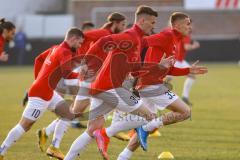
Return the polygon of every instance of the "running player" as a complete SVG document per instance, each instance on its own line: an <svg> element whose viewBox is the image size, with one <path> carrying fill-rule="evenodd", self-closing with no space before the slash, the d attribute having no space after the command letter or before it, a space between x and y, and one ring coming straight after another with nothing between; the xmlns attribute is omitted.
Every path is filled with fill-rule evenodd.
<svg viewBox="0 0 240 160"><path fill-rule="evenodd" d="M8 21L4 21L6 20L3 18L1 19L0 20L0 61L6 62L8 59L8 55L4 50L4 48L5 42L9 42L10 41L14 38L15 32L15 26L12 22Z"/></svg>
<svg viewBox="0 0 240 160"><path fill-rule="evenodd" d="M152 121L145 126L137 129L138 135L147 135L147 133L143 130L152 131L162 125L166 125L181 121L187 119L190 114L188 106L179 99L175 94L171 92L163 85L163 81L164 75L160 74L157 72L151 72L151 74L147 74L141 77L140 78L138 86L141 86L139 93L143 100L145 105L154 113L156 113L157 109L161 109L168 108L174 112L170 112L156 120ZM172 24L172 28L164 31L156 35L146 37L149 46L153 48L149 48L146 57L145 62L152 62L157 63L163 58L164 52L168 58L180 49L178 47L181 40L184 36L188 35L191 28L191 24L187 15L182 13L175 13L171 16ZM125 118L116 112L114 117L118 117L118 120L114 119L113 123L110 127L106 129L98 130L97 133L98 133L96 137L99 145L98 145L100 150L105 150L108 144L109 138L118 132L123 130L137 127L142 124L147 123L146 120L141 120L141 117L130 115ZM189 68L180 69L173 67L166 74L181 76L179 75L185 75L189 73L200 74L205 73L205 68L199 67L194 65ZM139 137L139 138L145 151L147 148L146 141L145 137ZM130 145L137 140L135 135L130 142ZM139 145L133 144L134 148ZM173 119L168 118L173 116ZM158 105L158 108L154 107Z"/></svg>
<svg viewBox="0 0 240 160"><path fill-rule="evenodd" d="M107 23L104 24L102 28L98 29L91 30L84 33L84 41L82 45L78 50L78 56L84 55L87 51L96 41L102 37L112 34L118 33L123 31L125 29L126 23L125 16L120 13L114 12L109 15L107 19ZM60 144L64 134L68 128L70 124L71 123L65 120L54 120L54 121L47 126L47 127L42 129L38 131L39 145L40 150L44 150L47 140L48 136L54 131L54 135L53 137L52 144L48 147L47 151L47 154L53 157L59 158L64 157L61 155L63 155L59 148L60 148ZM75 100L75 104L76 103L82 107L82 112L89 106L90 102L89 101L89 97L83 99L86 103L82 104L78 104L83 98L83 96L81 96L77 95ZM77 88L78 89L79 88L75 86L75 88Z"/></svg>
<svg viewBox="0 0 240 160"><path fill-rule="evenodd" d="M159 118L158 123L157 121L151 125L148 124L144 126L137 129L139 137L144 136L140 140L141 145L145 151L147 149L146 138L148 134L146 131L151 132L160 127L185 120L190 116L190 110L188 106L175 94L173 92L167 91L162 95L151 92L154 91L154 87L163 88L161 87L163 76L160 81L152 82L147 82L156 75L152 74L154 75L147 77L143 77L140 81L141 85L147 85L147 87L139 90L144 102L150 107L153 113L156 113L157 110L162 110L166 108L172 111L167 113ZM168 56L172 54L180 52L181 48L181 42L183 38L191 33L191 22L189 16L183 13L178 12L171 14L171 18L172 29L165 30L154 36L147 37L149 44L155 46L149 49L145 60L146 62L159 61L164 54L164 53ZM197 67L196 63L191 66L181 69L173 67L168 73L168 74L177 76L182 75L186 75L190 73L195 75L196 74L203 74L207 72L207 69L203 67ZM134 151L138 148L139 144L136 133L126 148L119 154L118 160L128 160L132 155ZM140 121L135 121L139 126ZM150 88L152 91L148 92ZM164 41L166 43L160 43ZM154 83L156 85L150 85ZM155 96L151 95L155 94Z"/></svg>
<svg viewBox="0 0 240 160"><path fill-rule="evenodd" d="M101 39L92 46L92 49L96 48L93 53L93 57L86 57L87 65L89 69L99 69L98 66L102 66L96 75L95 80L90 85L90 94L92 94L90 112L90 118L87 130L75 140L65 158L65 160L74 160L87 145L98 133L92 134L95 130L103 127L104 121L103 115L111 111L116 107L126 112L132 112L136 114L140 112L144 116L148 115L149 119L151 113L149 110L142 106L141 101L138 101L132 93L121 86L126 77L131 72L137 71L141 65L141 60L140 53L143 46L142 40L143 36L150 33L155 24L157 13L151 8L147 6L139 6L135 15L135 25L131 28L122 33L108 36ZM100 151L104 158L109 159L105 149ZM74 105L73 111L78 114L78 110ZM90 56L91 54L91 50L89 50ZM127 103L123 101L127 99ZM98 58L93 59L94 56ZM98 44L101 47L97 47ZM105 59L105 62L101 61ZM131 64L126 64L127 62ZM116 92L118 92L118 96Z"/></svg>
<svg viewBox="0 0 240 160"><path fill-rule="evenodd" d="M70 28L66 34L65 39L62 43L49 54L44 63L36 79L31 86L29 92L29 100L27 105L18 124L13 128L11 130L6 138L2 144L0 148L0 160L3 160L3 157L8 149L24 134L29 130L32 126L43 114L48 108L53 111L62 118L71 119L75 118L75 116L69 112L69 105L64 101L62 97L57 94L54 90L57 84L62 77L67 78L77 78L78 74L72 73L73 65L72 58L76 55L76 51L81 45L84 36L81 30L77 28ZM58 103L62 103L61 107L55 107Z"/></svg>

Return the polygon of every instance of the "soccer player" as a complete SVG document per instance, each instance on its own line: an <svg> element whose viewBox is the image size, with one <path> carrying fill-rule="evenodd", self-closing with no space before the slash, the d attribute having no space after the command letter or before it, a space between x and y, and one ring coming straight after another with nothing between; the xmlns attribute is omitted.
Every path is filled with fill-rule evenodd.
<svg viewBox="0 0 240 160"><path fill-rule="evenodd" d="M93 46L94 43L102 37L113 34L116 34L122 32L126 27L126 17L120 13L115 12L113 13L112 13L108 16L107 21L100 29L92 30L85 33L85 39L83 44L81 48L79 48L78 53L78 55L85 55L88 51L91 46ZM89 107L90 102L89 101L89 97L81 96L83 95L78 94L76 97L74 104L76 106L80 106L81 108L81 112L83 112L88 105ZM86 83L83 81L84 82L80 82L80 86L81 86Z"/></svg>
<svg viewBox="0 0 240 160"><path fill-rule="evenodd" d="M145 105L151 110L153 114L156 113L157 109L161 110L167 107L168 109L173 111L166 114L154 120L149 123L143 120L141 121L141 117L137 117L133 115L125 118L121 116L116 111L115 117L121 117L117 120L114 118L113 124L109 128L95 131L98 133L96 137L97 141L99 141L98 146L100 150L106 150L109 140L109 138L118 132L123 130L132 128L137 127L142 124L147 123L147 125L139 128L137 130L141 144L144 150L148 149L147 148L146 141L146 137L148 134L145 130L149 131L153 131L163 125L167 125L187 119L190 113L188 106L180 99L173 93L166 88L163 84L163 79L166 74L164 75L160 72L150 72L150 74L147 74L141 77L138 84L141 87L139 91L140 95ZM156 35L150 36L146 38L148 45L153 47L148 49L146 57L145 62L151 62L158 63L162 58L164 54L168 57L179 51L178 47L181 40L185 35L188 35L191 28L191 24L187 15L182 13L175 13L171 16L172 24L172 28L164 31ZM174 67L171 67L167 74L179 76L188 74L189 72L195 74L202 74L206 72L206 68L193 65L189 68L182 69ZM129 143L131 144L137 140L136 134ZM134 148L139 145L133 144ZM141 137L141 135L145 135L145 137ZM126 149L128 154L130 151Z"/></svg>
<svg viewBox="0 0 240 160"><path fill-rule="evenodd" d="M90 85L90 89L89 93L92 95L88 127L86 131L75 140L65 158L65 160L74 160L92 139L98 135L98 132L94 132L95 130L103 127L104 121L103 115L117 108L126 112L131 112L135 114L142 113L143 116L151 118L151 112L146 108L142 104L131 92L122 87L123 82L130 72L138 71L141 66L141 60L140 53L143 46L144 45L142 39L145 34L149 35L155 24L156 18L158 15L151 7L145 6L139 6L135 15L135 25L131 28L122 33L108 36L101 39L92 46L92 48L96 48L95 52L91 53L98 58L86 57L88 69L96 69L98 65L102 66L97 73L94 81ZM104 159L108 159L108 156L105 149L99 149ZM73 111L78 114L77 109L73 107ZM101 47L97 47L97 45L103 46L103 53ZM106 57L104 62L100 61ZM130 64L126 64L127 61Z"/></svg>
<svg viewBox="0 0 240 160"><path fill-rule="evenodd" d="M87 21L83 22L83 23L81 27L82 31L84 32L88 31L93 30L95 26L92 22L88 21Z"/></svg>
<svg viewBox="0 0 240 160"><path fill-rule="evenodd" d="M0 20L0 61L6 62L8 59L8 53L7 55L5 51L4 52L4 48L5 42L7 42L11 41L14 37L16 28L14 24L13 23L9 21L5 21L5 19L3 18L1 19Z"/></svg>
<svg viewBox="0 0 240 160"><path fill-rule="evenodd" d="M96 41L102 37L112 34L115 34L121 32L125 29L126 23L126 19L124 15L120 13L116 12L114 12L109 15L107 19L107 23L106 23L99 29L95 29L84 33L84 41L81 46L78 50L78 56L84 55L87 51ZM48 136L54 131L54 135L51 146L49 146L47 150L47 154L53 157L59 158L60 157L57 155L63 155L61 151L59 150L61 141L63 137L64 134L68 128L70 124L70 122L62 120L55 120L46 127L38 131L39 145L40 150L44 150L47 140ZM81 110L82 113L90 104L89 100L89 97L84 97L77 94L74 105L75 104L80 105L82 109ZM80 103L82 100L87 103L82 104ZM83 82L80 82L80 86ZM73 88L79 88L77 87L73 86L75 87Z"/></svg>
<svg viewBox="0 0 240 160"><path fill-rule="evenodd" d="M147 150L147 140L148 132L151 132L160 127L182 121L190 117L190 110L186 103L185 103L174 93L170 91L166 90L161 95L160 90L165 88L162 86L164 76L154 81L154 77L158 77L157 73L140 78L139 83L141 87L139 90L141 98L143 96L143 101L147 104L154 114L158 110L162 110L166 108L172 111L167 113L163 115L156 121L151 124L149 123L137 129L138 134L139 138L135 133L127 147L119 154L118 160L129 160L133 153L139 146L139 142L144 150ZM184 37L189 35L192 29L191 24L190 17L183 13L179 12L175 12L170 16L172 28L171 29L167 29L155 35L147 37L148 45L153 47L150 47L146 56L145 62L158 62L162 57L165 53L168 56L180 52L181 48L181 42ZM196 63L188 67L180 69L181 68L172 67L167 74L176 76L192 74L203 74L207 72L207 68L198 66L197 67ZM111 133L112 129L110 127L106 133ZM138 121L135 120L136 125L139 125L139 118ZM131 121L127 122L130 126ZM134 120L131 124L134 125ZM114 128L116 129L116 125Z"/></svg>
<svg viewBox="0 0 240 160"><path fill-rule="evenodd" d="M73 65L72 59L76 54L76 50L80 47L84 37L82 31L77 28L70 28L66 34L65 39L62 43L49 54L44 63L36 79L31 86L29 90L29 100L27 105L18 124L13 128L11 130L6 138L2 144L0 148L0 160L2 160L7 150L24 134L29 130L32 126L43 114L47 109L54 111L58 115L63 118L69 119L73 119L76 115L71 114L69 111L69 105L65 102L61 96L57 94L54 90L57 84L61 78L77 78L78 74L72 73ZM63 103L57 107L55 106L59 103Z"/></svg>
<svg viewBox="0 0 240 160"><path fill-rule="evenodd" d="M175 66L179 68L185 68L190 66L188 62L185 60L186 54L186 52L194 50L200 47L200 43L199 42L194 40L193 42L191 39L191 35L184 37L185 38L181 41L180 52L179 51L176 55L176 61ZM184 83L184 85L182 95L182 100L189 105L192 106L192 104L190 100L189 101L189 96L192 86L194 83L196 79L196 76L192 74L188 74L186 79Z"/></svg>

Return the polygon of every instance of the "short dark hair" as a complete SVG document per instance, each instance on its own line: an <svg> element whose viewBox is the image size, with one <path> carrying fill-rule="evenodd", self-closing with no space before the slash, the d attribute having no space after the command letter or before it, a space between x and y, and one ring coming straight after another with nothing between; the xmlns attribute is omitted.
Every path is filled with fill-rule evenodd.
<svg viewBox="0 0 240 160"><path fill-rule="evenodd" d="M170 19L171 24L175 23L177 20L182 20L186 18L190 18L187 14L180 12L175 12L171 14Z"/></svg>
<svg viewBox="0 0 240 160"><path fill-rule="evenodd" d="M95 26L92 22L88 21L84 21L86 22L83 22L81 29L83 30L87 27L95 27Z"/></svg>
<svg viewBox="0 0 240 160"><path fill-rule="evenodd" d="M84 34L83 33L80 29L76 27L74 27L70 28L67 32L66 37L67 39L73 36L81 37L84 38Z"/></svg>
<svg viewBox="0 0 240 160"><path fill-rule="evenodd" d="M4 29L5 29L9 31L16 28L14 24L13 23L9 21L5 21L5 18L1 18L0 21L0 31L1 35Z"/></svg>
<svg viewBox="0 0 240 160"><path fill-rule="evenodd" d="M155 11L149 6L144 5L140 5L140 7L139 5L135 13L136 17L137 16L144 14L145 14L153 16L158 17L158 13Z"/></svg>

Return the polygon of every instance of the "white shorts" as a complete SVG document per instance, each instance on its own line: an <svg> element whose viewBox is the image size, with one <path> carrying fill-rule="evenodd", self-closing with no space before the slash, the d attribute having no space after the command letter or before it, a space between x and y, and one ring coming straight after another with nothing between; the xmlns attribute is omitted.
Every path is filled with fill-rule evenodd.
<svg viewBox="0 0 240 160"><path fill-rule="evenodd" d="M164 91L165 90L164 87L160 93L159 96L155 91L153 96L152 97L150 93L147 97L141 97L143 102L143 105L149 109L153 114L158 114L156 113L160 110L163 110L168 106L178 99L178 96L172 92L168 90ZM135 115L124 113L126 112L116 111L115 110L112 122L113 123L114 123L118 121L125 121L126 123L130 123L132 122L141 124L147 123L146 119L142 117ZM145 87L144 89L140 90L140 96L142 91L152 93L148 91L153 91L155 88L157 92L163 85L153 85L151 86ZM163 92L165 93L161 94ZM146 95L145 93L144 95Z"/></svg>
<svg viewBox="0 0 240 160"><path fill-rule="evenodd" d="M79 90L75 99L76 101L80 101L85 99L89 99L91 96L89 94L89 89L91 82L85 81L81 81L79 84Z"/></svg>
<svg viewBox="0 0 240 160"><path fill-rule="evenodd" d="M155 94L151 94L151 92L148 93L150 94L146 97L142 97L143 103L143 104L151 110L151 112L156 113L158 109L159 110L163 110L168 106L178 99L179 97L174 93L168 90L166 91L162 90L165 92L157 94L155 93L157 92L152 92ZM163 86L161 85L152 85L147 87L146 87L140 91L140 96L141 94L141 92L144 91L148 92L149 91L153 91L154 89L158 89L159 86Z"/></svg>
<svg viewBox="0 0 240 160"><path fill-rule="evenodd" d="M134 94L127 90L121 87L120 88L112 89L93 96L92 96L91 100L90 115L90 119L93 119L99 116L105 115L106 114L114 110L115 109L128 113L133 111L139 108L142 104L143 103L142 100L135 96Z"/></svg>
<svg viewBox="0 0 240 160"><path fill-rule="evenodd" d="M60 102L65 100L59 95L55 91L53 95L51 99L52 100L46 101L38 97L29 97L29 100L25 109L22 115L24 117L31 120L35 121L39 119L47 109L54 111L56 107L56 105Z"/></svg>
<svg viewBox="0 0 240 160"><path fill-rule="evenodd" d="M174 65L175 67L180 68L186 68L190 67L190 65L187 61L183 60L184 61L176 61Z"/></svg>

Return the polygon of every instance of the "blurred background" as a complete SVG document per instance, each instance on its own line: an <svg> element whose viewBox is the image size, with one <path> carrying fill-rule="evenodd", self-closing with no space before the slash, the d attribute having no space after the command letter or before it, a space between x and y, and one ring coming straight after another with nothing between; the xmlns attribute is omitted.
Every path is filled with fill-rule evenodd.
<svg viewBox="0 0 240 160"><path fill-rule="evenodd" d="M143 4L154 7L159 13L158 22L155 29L156 33L167 26L168 18L171 12L176 11L182 11L186 12L192 17L194 24L193 39L200 41L201 47L202 48L192 51L195 54L188 54L187 59L191 61L198 59L202 61L212 61L216 62L220 61L229 62L238 61L240 57L240 0L33 0L1 0L0 11L0 17L4 17L9 20L14 22L17 27L17 31L21 31L25 34L27 38L24 43L25 47L24 52L20 53L12 43L6 48L6 50L10 57L7 63L0 62L0 65L28 65L33 64L35 57L44 50L54 44L58 43L62 40L67 29L72 26L80 27L84 21L90 21L94 23L96 27L100 27L105 21L108 14L113 11L118 11L127 15L128 23L133 23L135 9L138 5Z"/></svg>

